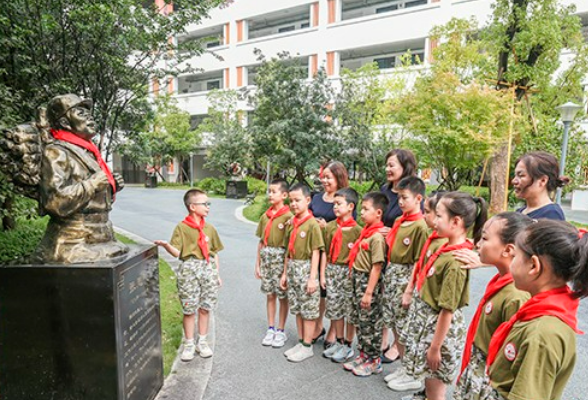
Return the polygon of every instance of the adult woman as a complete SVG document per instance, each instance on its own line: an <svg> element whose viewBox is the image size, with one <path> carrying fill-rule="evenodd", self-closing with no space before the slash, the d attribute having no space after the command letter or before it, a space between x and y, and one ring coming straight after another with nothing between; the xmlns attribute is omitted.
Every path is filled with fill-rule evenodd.
<svg viewBox="0 0 588 400"><path fill-rule="evenodd" d="M514 192L516 197L525 201L526 205L516 211L527 215L534 219L542 219L565 220L564 212L559 205L553 203L550 196L557 188L565 185L570 182L568 178L559 176L559 167L557 159L551 154L543 151L525 153L515 163L515 175L512 181Z"/></svg>
<svg viewBox="0 0 588 400"><path fill-rule="evenodd" d="M328 222L335 220L336 217L333 209L335 194L339 189L349 187L349 182L348 173L345 167L341 162L335 161L331 161L324 166L320 177L324 192L315 194L312 199L309 207L321 228L325 228ZM315 340L317 340L322 336L326 334L323 325L323 319L325 312L325 303L326 291L321 289L320 314L316 327ZM325 347L335 342L335 334L334 330L330 328L327 336L325 339ZM354 210L354 218L357 216Z"/></svg>
<svg viewBox="0 0 588 400"><path fill-rule="evenodd" d="M403 214L398 203L398 195L395 189L396 185L404 178L410 176L416 176L417 168L417 164L415 156L410 150L402 149L393 149L386 154L386 178L387 182L379 190L386 195L390 202L388 207L382 219L385 226L380 233L387 235L395 220ZM383 338L384 353L382 358L382 362L389 363L395 360L399 355L396 345L396 337L393 345L388 345L388 329L384 329Z"/></svg>

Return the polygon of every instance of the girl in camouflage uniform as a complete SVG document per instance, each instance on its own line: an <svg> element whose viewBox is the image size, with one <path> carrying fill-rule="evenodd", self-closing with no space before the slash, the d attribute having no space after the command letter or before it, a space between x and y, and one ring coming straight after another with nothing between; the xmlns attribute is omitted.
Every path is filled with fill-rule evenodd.
<svg viewBox="0 0 588 400"><path fill-rule="evenodd" d="M501 323L508 321L529 298L529 294L515 288L509 268L514 256L514 243L516 235L533 221L528 216L513 212L507 212L496 215L485 224L481 239L478 243L479 257L471 250L461 250L454 253L457 259L468 264L467 268L475 268L481 263L495 266L498 271L487 286L485 293L479 304L468 331L466 343L462 359L462 364L456 388L453 395L454 400L480 400L481 396L489 387L489 379L485 371L486 367L486 358L491 336Z"/></svg>
<svg viewBox="0 0 588 400"><path fill-rule="evenodd" d="M451 384L458 366L458 358L463 348L466 329L461 309L467 305L469 296L469 272L461 268L463 264L456 260L451 251L467 248L472 249L474 245L467 238L468 229L473 226L474 238L476 242L480 239L482 227L487 218L487 208L484 200L461 192L451 192L442 197L436 208L435 228L439 236L447 238L447 242L428 258L418 277L417 286L419 294L412 302L408 330L414 332L414 339L407 348L405 365L408 375L416 379L424 379L426 396L430 400L444 400L447 385ZM398 390L394 386L388 385L391 389Z"/></svg>

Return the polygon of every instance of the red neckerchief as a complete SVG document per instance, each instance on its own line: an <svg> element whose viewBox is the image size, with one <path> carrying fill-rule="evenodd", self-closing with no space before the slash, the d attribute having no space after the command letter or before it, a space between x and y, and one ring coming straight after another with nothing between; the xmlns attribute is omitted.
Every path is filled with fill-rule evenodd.
<svg viewBox="0 0 588 400"><path fill-rule="evenodd" d="M529 321L544 316L553 316L558 318L569 326L577 333L582 334L577 327L577 312L579 305L579 299L575 297L573 291L566 285L559 288L540 293L534 296L529 300L512 316L510 320L501 324L494 333L490 342L486 365L488 371L502 347L515 323L519 321Z"/></svg>
<svg viewBox="0 0 588 400"><path fill-rule="evenodd" d="M108 181L112 187L113 195L114 198L116 191L116 185L115 180L110 170L105 162L102 157L99 150L96 145L92 142L84 139L73 133L68 131L51 129L50 131L55 139L56 139L70 143L82 148L92 153L95 157L102 171L106 174Z"/></svg>
<svg viewBox="0 0 588 400"><path fill-rule="evenodd" d="M409 215L407 213L403 213L403 215L396 219L392 227L388 233L386 237L386 241L389 251L389 259L390 257L397 233L402 223L407 222L411 222L420 220L424 218L423 213L419 210L417 213Z"/></svg>
<svg viewBox="0 0 588 400"><path fill-rule="evenodd" d="M330 262L335 263L339 256L343 241L343 233L342 229L349 227L354 227L358 224L351 216L347 221L343 221L337 218L337 229L334 235L330 246L329 253Z"/></svg>
<svg viewBox="0 0 588 400"><path fill-rule="evenodd" d="M289 207L288 206L284 206L274 213L272 212L273 208L270 207L265 213L269 220L267 224L265 229L264 240L264 245L267 246L268 241L272 225L274 219L285 214L290 211Z"/></svg>
<svg viewBox="0 0 588 400"><path fill-rule="evenodd" d="M433 231L431 235L427 239L421 251L419 259L415 265L413 271L412 278L411 276L413 288L416 284L419 278L420 270L422 269L425 257L432 242L440 237L439 236L436 231Z"/></svg>
<svg viewBox="0 0 588 400"><path fill-rule="evenodd" d="M201 217L200 225L196 222L193 216L188 215L182 222L190 227L199 231L198 245L205 259L209 262L209 255L208 244L206 240L206 236L203 230L205 223L204 217Z"/></svg>
<svg viewBox="0 0 588 400"><path fill-rule="evenodd" d="M360 236L351 249L349 255L348 265L350 270L352 269L353 265L358 254L363 240L369 238L379 231L384 225L381 221L371 225L366 225L362 230Z"/></svg>
<svg viewBox="0 0 588 400"><path fill-rule="evenodd" d="M295 254L295 250L294 246L298 230L299 227L314 216L309 212L306 216L301 219L300 219L296 216L292 219L292 223L293 229L290 235L288 247L289 253L289 255L294 256Z"/></svg>
<svg viewBox="0 0 588 400"><path fill-rule="evenodd" d="M579 238L582 238L584 235L588 233L588 230L583 228L580 228L578 229L579 233Z"/></svg>
<svg viewBox="0 0 588 400"><path fill-rule="evenodd" d="M426 264L422 269L418 277L417 286L418 291L420 292L428 274L433 265L436 260L441 254L457 250L463 249L467 249L471 250L474 246L472 242L466 240L465 242L455 245L451 245L451 246L446 243L433 254L428 260Z"/></svg>
<svg viewBox="0 0 588 400"><path fill-rule="evenodd" d="M513 282L512 276L509 272L504 275L496 274L489 282L483 297L479 303L478 307L469 327L462 359L462 363L460 373L457 381L459 381L471 358L471 350L478 327L480 318L483 310L488 300L498 293L501 289Z"/></svg>

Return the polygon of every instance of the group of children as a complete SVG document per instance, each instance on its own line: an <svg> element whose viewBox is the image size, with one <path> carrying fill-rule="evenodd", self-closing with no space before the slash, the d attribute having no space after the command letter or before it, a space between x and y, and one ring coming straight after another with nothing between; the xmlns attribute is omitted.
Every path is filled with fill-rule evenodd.
<svg viewBox="0 0 588 400"><path fill-rule="evenodd" d="M351 188L340 189L335 195L334 211L337 218L322 230L309 210L311 190L304 184L289 186L282 180L274 180L269 187L270 207L260 220L256 234L260 239L254 275L261 280L261 291L267 295L267 315L269 327L262 341L263 345L281 349L288 341L284 330L288 312L296 315L298 342L283 354L292 362L301 362L313 356L313 336L319 315L320 287L327 289L327 316L334 326L337 342L323 352L323 356L342 364L344 369L362 377L382 373L381 354L383 329L392 329L401 355L401 365L384 378L389 388L398 391L425 389L412 395L413 399L443 400L447 388L459 373L453 396L458 399L559 399L574 367L579 298L588 296L588 237L567 223L552 221L534 221L519 213L501 213L488 220L485 201L462 192L438 193L424 200L425 213L420 212L426 185L417 177L406 177L396 187L403 213L384 237L381 219L388 205L388 198L380 192L371 192L362 197L360 214L363 228L353 219L353 212L359 202L358 194ZM215 308L220 281L217 254L223 247L215 229L204 221L210 204L204 192L190 189L183 198L189 214L175 229L171 242L155 241L182 262L177 273L178 292L183 306L185 339L182 360L191 360L196 352L205 358L213 355L206 341L209 311ZM461 310L469 303L469 269L481 265L493 265L499 272L489 283L468 330ZM194 342L195 312L198 316L199 342ZM351 345L357 335L357 355ZM480 256L472 250L476 244ZM468 265L463 260L476 260Z"/></svg>

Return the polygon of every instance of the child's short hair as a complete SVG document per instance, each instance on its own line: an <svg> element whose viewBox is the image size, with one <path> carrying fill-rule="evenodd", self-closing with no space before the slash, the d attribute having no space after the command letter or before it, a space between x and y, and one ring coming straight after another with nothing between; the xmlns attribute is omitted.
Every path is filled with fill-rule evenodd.
<svg viewBox="0 0 588 400"><path fill-rule="evenodd" d="M384 214L389 204L389 199L383 193L379 192L369 192L365 194L362 200L364 202L371 201L373 206L376 210L381 210Z"/></svg>
<svg viewBox="0 0 588 400"><path fill-rule="evenodd" d="M353 189L348 187L346 188L338 189L334 196L335 197L343 197L348 204L352 204L356 207L359 200L359 196L358 193Z"/></svg>
<svg viewBox="0 0 588 400"><path fill-rule="evenodd" d="M427 199L428 205L430 209L434 211L439 201L448 191L442 190L436 190L438 191L433 191L429 197Z"/></svg>
<svg viewBox="0 0 588 400"><path fill-rule="evenodd" d="M189 211L189 207L191 203L191 199L196 196L201 195L206 195L206 192L199 189L189 189L185 194L183 198L184 204Z"/></svg>
<svg viewBox="0 0 588 400"><path fill-rule="evenodd" d="M283 179L275 179L271 181L270 186L273 185L277 185L279 188L280 192L286 192L286 194L289 190L288 183Z"/></svg>
<svg viewBox="0 0 588 400"><path fill-rule="evenodd" d="M289 188L289 192L297 191L300 190L304 196L305 197L309 197L311 196L311 192L309 186L303 183L295 183Z"/></svg>
<svg viewBox="0 0 588 400"><path fill-rule="evenodd" d="M410 191L414 195L419 195L424 196L426 192L426 186L423 180L418 177L414 176L407 176L398 182L396 189L399 190L406 190Z"/></svg>

